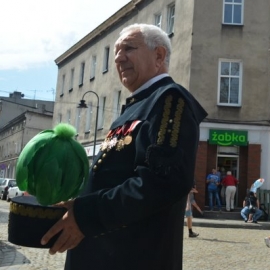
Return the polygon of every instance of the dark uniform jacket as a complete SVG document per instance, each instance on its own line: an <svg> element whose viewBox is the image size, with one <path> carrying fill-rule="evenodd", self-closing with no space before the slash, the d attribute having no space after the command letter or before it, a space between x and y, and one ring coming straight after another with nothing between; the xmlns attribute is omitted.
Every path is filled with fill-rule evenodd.
<svg viewBox="0 0 270 270"><path fill-rule="evenodd" d="M199 135L199 124L207 114L204 110L188 91L174 82L170 77L165 77L145 90L128 98L124 109L120 117L113 123L97 157L91 169L89 182L84 194L76 199L74 203L74 213L77 224L85 237L77 247L68 251L65 269L72 270L182 270L182 248L184 211L186 203L186 197L193 185L195 161Z"/></svg>

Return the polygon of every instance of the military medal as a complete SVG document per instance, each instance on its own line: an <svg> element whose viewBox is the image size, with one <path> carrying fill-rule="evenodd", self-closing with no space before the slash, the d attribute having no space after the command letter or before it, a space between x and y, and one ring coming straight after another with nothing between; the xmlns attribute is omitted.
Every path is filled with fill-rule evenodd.
<svg viewBox="0 0 270 270"><path fill-rule="evenodd" d="M124 145L124 141L125 140L122 139L118 140L118 141L116 145L116 151L119 151L123 149L125 144Z"/></svg>
<svg viewBox="0 0 270 270"><path fill-rule="evenodd" d="M101 151L105 151L107 149L108 145L108 139L105 139L104 142L101 143L100 149Z"/></svg>
<svg viewBox="0 0 270 270"><path fill-rule="evenodd" d="M125 145L129 145L132 141L132 136L130 135L126 135L128 136L125 136L123 140Z"/></svg>

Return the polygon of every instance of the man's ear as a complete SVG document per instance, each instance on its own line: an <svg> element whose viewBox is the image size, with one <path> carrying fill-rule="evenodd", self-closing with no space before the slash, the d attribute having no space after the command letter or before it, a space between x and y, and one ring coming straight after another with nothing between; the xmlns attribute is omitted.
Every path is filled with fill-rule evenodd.
<svg viewBox="0 0 270 270"><path fill-rule="evenodd" d="M163 65L165 61L166 54L166 50L165 47L161 46L159 46L155 48L156 56L156 61L157 67L159 67Z"/></svg>

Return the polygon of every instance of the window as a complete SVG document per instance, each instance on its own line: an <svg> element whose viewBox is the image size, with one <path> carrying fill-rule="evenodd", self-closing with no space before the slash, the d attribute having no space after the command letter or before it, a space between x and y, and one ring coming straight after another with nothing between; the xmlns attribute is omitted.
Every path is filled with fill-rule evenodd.
<svg viewBox="0 0 270 270"><path fill-rule="evenodd" d="M65 75L62 75L62 83L61 92L60 96L63 96L64 95L65 81Z"/></svg>
<svg viewBox="0 0 270 270"><path fill-rule="evenodd" d="M242 74L242 62L238 60L220 60L219 65L218 99L218 105L235 106L240 106L241 104Z"/></svg>
<svg viewBox="0 0 270 270"><path fill-rule="evenodd" d="M80 123L80 116L82 108L81 110L81 108L77 108L76 113L75 126L77 134L79 133Z"/></svg>
<svg viewBox="0 0 270 270"><path fill-rule="evenodd" d="M67 113L67 123L70 124L71 124L71 110L68 110Z"/></svg>
<svg viewBox="0 0 270 270"><path fill-rule="evenodd" d="M102 129L104 124L105 111L106 97L104 97L101 99L101 103L99 109L98 125L98 129Z"/></svg>
<svg viewBox="0 0 270 270"><path fill-rule="evenodd" d="M109 57L109 53L110 49L109 47L105 47L104 54L103 69L103 73L104 73L108 71Z"/></svg>
<svg viewBox="0 0 270 270"><path fill-rule="evenodd" d="M120 115L120 105L121 91L118 91L114 93L113 106L113 121L117 119L116 118Z"/></svg>
<svg viewBox="0 0 270 270"><path fill-rule="evenodd" d="M154 17L154 25L155 25L161 28L162 15L159 13L160 14L155 14Z"/></svg>
<svg viewBox="0 0 270 270"><path fill-rule="evenodd" d="M93 111L92 111L93 109L92 102L89 102L87 106L88 106L87 110L86 114L87 112L86 118L85 133L89 133L91 129L91 124Z"/></svg>
<svg viewBox="0 0 270 270"><path fill-rule="evenodd" d="M71 69L70 82L69 92L71 92L73 90L74 76L74 69Z"/></svg>
<svg viewBox="0 0 270 270"><path fill-rule="evenodd" d="M83 63L85 62L81 63L80 73L79 82L79 86L82 86L83 85L84 73L85 67L85 63Z"/></svg>
<svg viewBox="0 0 270 270"><path fill-rule="evenodd" d="M242 25L243 23L243 10L244 0L223 0L223 24Z"/></svg>
<svg viewBox="0 0 270 270"><path fill-rule="evenodd" d="M60 123L62 122L62 113L58 113L58 121L57 119L58 123Z"/></svg>
<svg viewBox="0 0 270 270"><path fill-rule="evenodd" d="M173 4L171 5L169 5L168 8L168 13L167 28L167 33L170 34L168 35L173 34L174 30L174 25L175 9L175 5Z"/></svg>
<svg viewBox="0 0 270 270"><path fill-rule="evenodd" d="M97 59L95 55L93 55L92 58L91 62L90 75L90 80L93 80L95 77L96 67L96 63Z"/></svg>

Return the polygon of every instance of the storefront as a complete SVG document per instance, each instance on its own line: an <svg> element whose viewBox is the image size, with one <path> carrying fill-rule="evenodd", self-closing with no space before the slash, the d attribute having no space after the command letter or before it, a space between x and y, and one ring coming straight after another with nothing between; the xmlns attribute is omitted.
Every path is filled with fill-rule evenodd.
<svg viewBox="0 0 270 270"><path fill-rule="evenodd" d="M261 177L266 180L262 188L265 189L270 189L269 182L270 171L269 167L270 153L270 128L263 126L255 126L213 123L203 123L201 127L201 132L200 141L198 149L197 159L195 173L196 184L199 192L196 196L197 203L203 208L208 205L208 199L206 181L206 176L210 173L213 168L218 168L223 176L229 169L232 173L239 181L235 201L236 207L241 207L242 203L247 191L255 180Z"/></svg>

